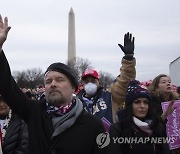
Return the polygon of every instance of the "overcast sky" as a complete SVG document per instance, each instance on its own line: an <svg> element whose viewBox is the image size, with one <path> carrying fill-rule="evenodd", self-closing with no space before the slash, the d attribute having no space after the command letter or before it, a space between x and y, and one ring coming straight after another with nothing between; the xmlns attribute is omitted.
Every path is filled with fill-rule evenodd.
<svg viewBox="0 0 180 154"><path fill-rule="evenodd" d="M0 0L0 15L9 17L9 25L12 27L9 33L8 39L4 46L5 53L9 61L12 71L19 70L24 70L34 68L42 68L43 72L49 64L59 61L66 63L67 59L68 27L68 16L71 6L73 9L75 14L76 26L76 45L77 57L87 59L91 62L93 67L99 71L101 70L110 73L114 76L119 75L119 68L121 65L121 61L123 54L117 44L119 43L123 43L124 34L127 32L131 32L135 38L135 56L137 60L137 79L141 81L149 80L162 73L169 74L169 64L174 60L180 56L180 0L94 0L12 0Z"/></svg>

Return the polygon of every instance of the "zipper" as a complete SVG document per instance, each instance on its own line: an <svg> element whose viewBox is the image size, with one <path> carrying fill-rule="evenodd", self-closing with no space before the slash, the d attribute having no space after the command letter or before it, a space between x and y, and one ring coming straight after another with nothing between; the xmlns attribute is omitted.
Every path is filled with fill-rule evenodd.
<svg viewBox="0 0 180 154"><path fill-rule="evenodd" d="M130 149L132 149L132 144L130 142Z"/></svg>
<svg viewBox="0 0 180 154"><path fill-rule="evenodd" d="M155 154L156 148L155 149L155 144L153 144L153 148L154 154Z"/></svg>

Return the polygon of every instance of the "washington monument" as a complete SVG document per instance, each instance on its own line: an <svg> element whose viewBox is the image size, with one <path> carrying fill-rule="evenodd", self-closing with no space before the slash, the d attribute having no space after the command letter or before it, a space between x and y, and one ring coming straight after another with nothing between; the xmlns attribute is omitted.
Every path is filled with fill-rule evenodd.
<svg viewBox="0 0 180 154"><path fill-rule="evenodd" d="M69 14L68 30L68 62L74 62L75 64L76 60L76 46L75 31L75 16L72 8L71 7Z"/></svg>

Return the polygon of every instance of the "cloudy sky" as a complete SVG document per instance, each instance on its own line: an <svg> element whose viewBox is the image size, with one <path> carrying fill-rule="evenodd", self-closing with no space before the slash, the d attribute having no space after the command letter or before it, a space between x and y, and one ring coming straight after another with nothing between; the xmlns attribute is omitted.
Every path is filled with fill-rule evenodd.
<svg viewBox="0 0 180 154"><path fill-rule="evenodd" d="M118 75L123 54L117 44L122 43L125 32L131 32L135 38L135 56L137 60L137 79L141 81L152 79L157 75L162 73L169 74L169 64L174 60L180 56L180 0L92 0L12 0L0 0L0 15L9 17L9 25L12 27L9 33L8 39L3 47L10 64L12 71L29 69L34 68L40 68L45 70L48 65L54 62L60 61L65 63L67 60L68 24L68 14L72 6L75 13L76 25L76 44L77 56L89 60L94 68L99 71L101 70L110 73L114 76Z"/></svg>

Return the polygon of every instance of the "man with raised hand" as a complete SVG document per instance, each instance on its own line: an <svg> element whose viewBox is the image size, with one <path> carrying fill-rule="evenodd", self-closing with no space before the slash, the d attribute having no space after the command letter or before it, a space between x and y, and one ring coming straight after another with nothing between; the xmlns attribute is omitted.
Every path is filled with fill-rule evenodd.
<svg viewBox="0 0 180 154"><path fill-rule="evenodd" d="M4 99L14 112L16 112L27 123L29 134L29 153L36 154L56 154L54 153L69 154L73 153L82 154L105 154L107 151L107 146L103 146L99 139L96 144L96 139L99 134L103 133L104 129L101 121L85 111L81 102L78 98L73 96L73 92L74 93L78 86L77 80L75 75L71 68L64 64L59 62L51 64L47 69L44 76L45 92L45 98L43 103L38 103L34 100L29 100L23 93L17 85L11 74L10 68L8 62L2 49L3 44L6 40L10 28L8 25L8 18L5 16L4 21L0 15L0 18L0 86L0 91Z"/></svg>
<svg viewBox="0 0 180 154"><path fill-rule="evenodd" d="M133 79L135 79L136 73L135 67L136 61L134 57L134 42L135 38L129 32L124 35L124 45L118 44L123 52L124 52L124 56L121 61L122 66L120 68L120 74L112 84L109 91L105 91L104 89L105 88L100 86L100 81L101 83L100 77L97 71L92 69L86 69L82 74L81 78L83 86L84 86L82 90L77 95L82 102L84 107L88 112L102 120L102 121L107 132L108 131L110 126L113 122L116 122L116 114L119 109L119 108L123 108L127 89L129 81Z"/></svg>

